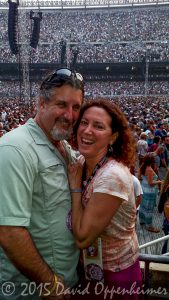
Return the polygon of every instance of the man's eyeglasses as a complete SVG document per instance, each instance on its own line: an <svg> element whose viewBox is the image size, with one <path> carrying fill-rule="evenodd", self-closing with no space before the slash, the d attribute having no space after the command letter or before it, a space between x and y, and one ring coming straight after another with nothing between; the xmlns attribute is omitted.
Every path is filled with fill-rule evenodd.
<svg viewBox="0 0 169 300"><path fill-rule="evenodd" d="M64 80L74 78L78 80L82 83L83 83L83 78L81 74L66 68L62 68L60 69L59 69L54 72L42 82L41 87L42 88L45 84L53 86L51 85L53 85L57 83L59 79L66 79Z"/></svg>

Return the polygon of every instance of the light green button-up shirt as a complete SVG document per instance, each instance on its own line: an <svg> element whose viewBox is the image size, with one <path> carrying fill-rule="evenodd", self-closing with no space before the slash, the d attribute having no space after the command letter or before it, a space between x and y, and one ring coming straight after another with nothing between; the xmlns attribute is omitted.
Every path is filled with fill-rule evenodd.
<svg viewBox="0 0 169 300"><path fill-rule="evenodd" d="M66 224L67 216L71 208L71 202L67 176L67 167L63 158L57 150L49 141L43 132L32 118L26 124L4 135L0 140L0 225L19 226L23 226L27 228L40 254L55 273L62 276L66 282L68 286L73 286L77 281L76 267L78 260L79 252L75 245L74 239ZM0 282L4 281L25 282L26 278L12 265L0 247ZM71 156L71 150L67 147L67 150Z"/></svg>

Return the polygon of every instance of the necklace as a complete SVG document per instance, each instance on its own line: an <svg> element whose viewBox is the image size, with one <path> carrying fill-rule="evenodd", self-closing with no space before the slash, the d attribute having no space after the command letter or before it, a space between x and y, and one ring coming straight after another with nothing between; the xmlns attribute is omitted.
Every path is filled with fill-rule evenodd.
<svg viewBox="0 0 169 300"><path fill-rule="evenodd" d="M99 168L100 169L108 160L107 156L105 155L96 165L90 177L89 176L87 180L86 177L86 162L84 163L82 175L82 188L83 194L84 192L91 181L96 174Z"/></svg>

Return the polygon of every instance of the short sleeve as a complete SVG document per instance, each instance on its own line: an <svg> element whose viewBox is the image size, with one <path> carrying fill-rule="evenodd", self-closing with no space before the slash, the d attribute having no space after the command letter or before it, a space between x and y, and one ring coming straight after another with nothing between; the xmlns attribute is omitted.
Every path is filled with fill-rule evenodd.
<svg viewBox="0 0 169 300"><path fill-rule="evenodd" d="M0 147L0 183L0 225L23 226L29 226L31 213L32 201L33 180L34 176L33 165L29 156L28 156L16 147L4 145Z"/></svg>
<svg viewBox="0 0 169 300"><path fill-rule="evenodd" d="M143 192L140 181L139 182L138 178L133 175L132 175L134 187L135 196L137 197L143 194Z"/></svg>
<svg viewBox="0 0 169 300"><path fill-rule="evenodd" d="M95 181L94 182L93 188L93 192L96 192L103 193L111 195L116 196L124 200L128 201L129 196L131 189L131 178L130 174L128 170L125 166L123 167L118 165L114 166L111 165L106 168L103 168L103 169L98 175Z"/></svg>

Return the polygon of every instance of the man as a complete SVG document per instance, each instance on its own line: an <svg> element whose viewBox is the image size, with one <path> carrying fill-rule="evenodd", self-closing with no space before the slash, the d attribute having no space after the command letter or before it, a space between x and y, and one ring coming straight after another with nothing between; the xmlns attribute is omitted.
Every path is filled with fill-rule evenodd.
<svg viewBox="0 0 169 300"><path fill-rule="evenodd" d="M146 140L147 136L145 132L142 132L140 136L140 138L137 143L137 151L138 153L139 165L141 165L144 157L147 152L148 146L147 142Z"/></svg>
<svg viewBox="0 0 169 300"><path fill-rule="evenodd" d="M138 212L140 203L141 203L143 192L142 187L140 182L136 176L132 174L134 189L135 198L136 204L137 214Z"/></svg>
<svg viewBox="0 0 169 300"><path fill-rule="evenodd" d="M167 146L169 143L169 138L167 135L162 137L162 145L164 149L163 153L160 156L160 165L159 169L160 179L163 180L164 180L167 174L169 166L169 156Z"/></svg>
<svg viewBox="0 0 169 300"><path fill-rule="evenodd" d="M45 79L40 88L40 97L38 103L38 109L35 119L29 119L26 124L4 135L0 141L0 224L0 300L30 300L43 298L47 300L64 299L64 295L56 296L59 282L60 290L64 287L73 287L77 282L76 266L78 261L79 253L76 247L73 236L68 227L67 221L71 207L70 195L67 174L67 164L72 158L70 146L63 140L70 138L74 126L78 117L84 94L83 77L79 74L66 69L59 69ZM10 286L5 287L10 281Z"/></svg>
<svg viewBox="0 0 169 300"><path fill-rule="evenodd" d="M165 129L164 128L164 124L165 123L162 122L158 123L157 128L155 132L155 136L160 136L161 138L166 135L167 135L167 133Z"/></svg>

